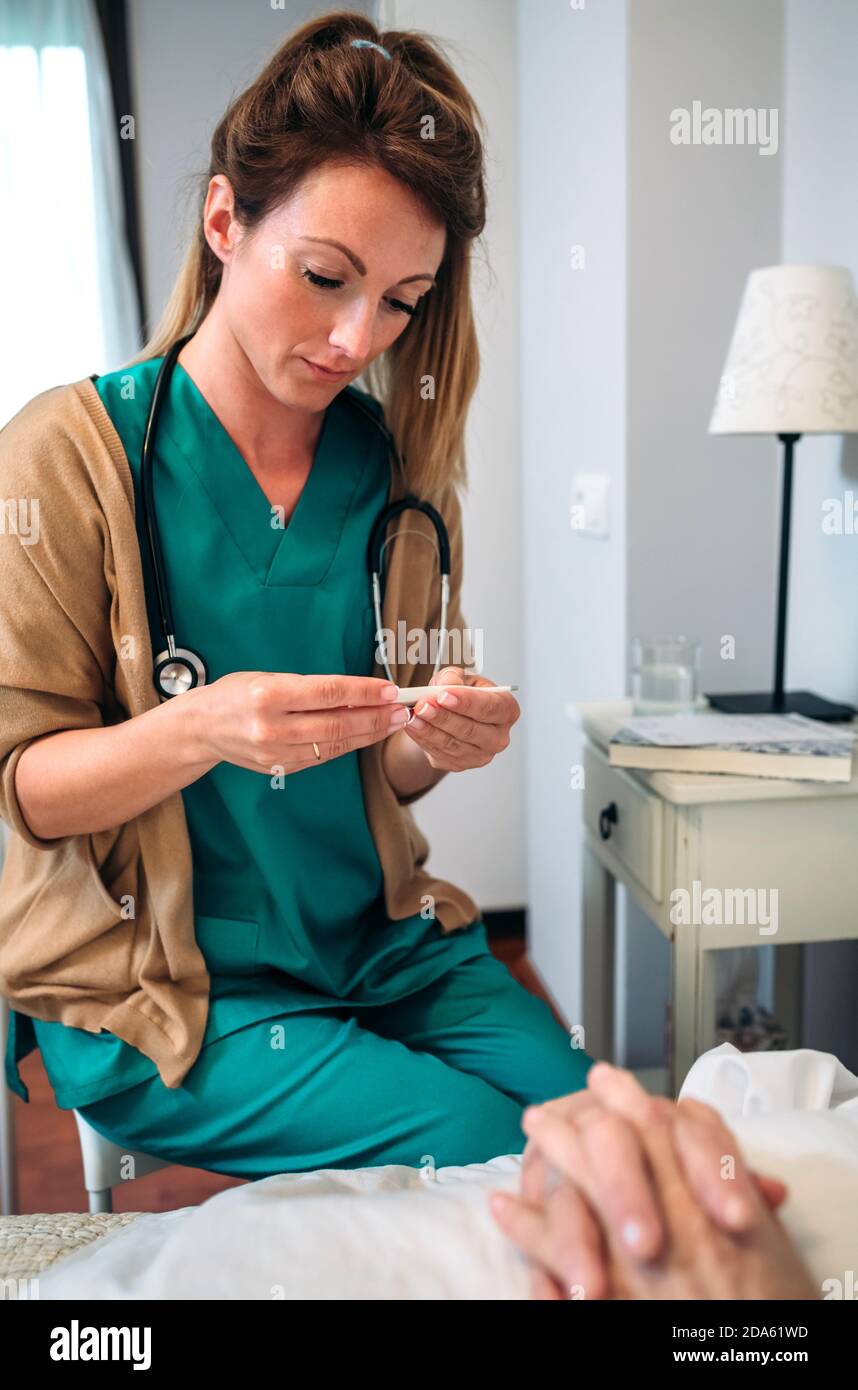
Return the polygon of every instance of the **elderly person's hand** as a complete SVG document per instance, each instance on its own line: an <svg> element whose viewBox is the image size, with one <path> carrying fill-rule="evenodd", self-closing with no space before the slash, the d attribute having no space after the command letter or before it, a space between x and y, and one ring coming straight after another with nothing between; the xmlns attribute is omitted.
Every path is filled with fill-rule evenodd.
<svg viewBox="0 0 858 1390"><path fill-rule="evenodd" d="M466 685L479 689L480 694L460 689L445 692L440 688L437 696L421 702L401 732L408 735L422 750L431 766L448 771L459 771L485 766L510 744L509 730L520 716L520 707L511 692L486 693L496 685L490 680L459 667L449 666L440 669L430 681L430 685Z"/></svg>
<svg viewBox="0 0 858 1390"><path fill-rule="evenodd" d="M524 1155L521 1197L493 1194L492 1206L500 1226L533 1261L533 1296L545 1299L587 1298L694 1299L813 1298L820 1297L773 1211L787 1191L778 1181L754 1176L745 1167L734 1136L711 1107L689 1100L677 1104L647 1095L630 1074L600 1062L589 1070L587 1090L528 1110L523 1125L530 1138Z"/></svg>

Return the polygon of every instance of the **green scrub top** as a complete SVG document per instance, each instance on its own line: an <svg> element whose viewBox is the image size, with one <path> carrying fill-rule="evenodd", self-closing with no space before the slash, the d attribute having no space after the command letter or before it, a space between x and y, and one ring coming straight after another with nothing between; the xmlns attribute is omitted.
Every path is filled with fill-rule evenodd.
<svg viewBox="0 0 858 1390"><path fill-rule="evenodd" d="M388 921L384 905L382 868L367 820L357 751L277 779L223 761L182 791L192 851L195 933L211 976L211 995L204 1044L263 1018L334 1005L358 1008L392 1002L428 985L456 964L489 951L482 919L447 935L431 915ZM197 649L205 660L210 683L232 671L373 674L375 630L366 554L372 523L389 498L390 468L383 436L347 398L353 392L381 411L372 397L349 385L327 407L308 480L285 528L219 418L183 366L176 362L159 421L153 469L155 500L178 644ZM12 1012L6 1061L7 1084L28 1100L16 1063L38 1045L59 1107L72 1108L112 1095L158 1072L152 1060L105 1029L96 1033ZM164 647L143 523L139 467L145 423L160 362L159 357L97 378L95 385L121 440L132 471L153 653Z"/></svg>

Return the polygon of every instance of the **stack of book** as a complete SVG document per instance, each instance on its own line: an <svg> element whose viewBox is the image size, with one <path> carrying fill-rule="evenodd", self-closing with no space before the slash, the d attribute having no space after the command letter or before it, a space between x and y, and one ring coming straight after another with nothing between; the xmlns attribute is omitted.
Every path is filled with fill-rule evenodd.
<svg viewBox="0 0 858 1390"><path fill-rule="evenodd" d="M854 732L852 725L831 725L795 714L747 716L716 713L703 713L687 715L631 717L610 737L609 760L615 766L636 769L726 774L828 782L846 782L851 779Z"/></svg>

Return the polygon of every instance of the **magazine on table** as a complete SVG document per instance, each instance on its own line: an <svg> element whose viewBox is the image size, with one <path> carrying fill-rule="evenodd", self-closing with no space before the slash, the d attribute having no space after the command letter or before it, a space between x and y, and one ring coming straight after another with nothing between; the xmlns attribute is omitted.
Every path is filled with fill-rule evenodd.
<svg viewBox="0 0 858 1390"><path fill-rule="evenodd" d="M853 725L831 725L796 714L751 716L711 713L630 717L611 737L608 758L614 766L636 769L730 774L834 782L852 779Z"/></svg>

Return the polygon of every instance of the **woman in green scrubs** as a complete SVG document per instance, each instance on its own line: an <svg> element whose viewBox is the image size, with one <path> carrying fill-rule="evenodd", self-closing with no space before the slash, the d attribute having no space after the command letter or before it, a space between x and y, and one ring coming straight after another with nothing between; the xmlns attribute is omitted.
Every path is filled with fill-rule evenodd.
<svg viewBox="0 0 858 1390"><path fill-rule="evenodd" d="M210 1008L201 1052L177 1089L164 1086L153 1061L117 1037L15 1015L6 1061L10 1085L26 1098L15 1063L38 1044L59 1106L76 1109L108 1139L168 1159L250 1179L284 1171L386 1164L465 1164L524 1149L521 1108L583 1088L591 1059L574 1046L545 1003L526 991L490 953L482 920L447 934L432 915L391 922L385 914L383 873L365 810L357 747L277 778L252 769L244 706L224 704L222 681L255 672L373 674L375 625L364 561L371 529L389 496L389 458L378 430L351 404L352 380L389 351L404 440L419 438L428 382L440 388L431 406L448 480L462 447L465 411L478 377L465 250L483 225L482 149L469 97L441 53L420 36L396 35L397 63L386 48L352 47L351 36L369 23L347 15L312 21L283 43L262 75L230 108L214 135L209 179L198 229L162 324L136 364L98 377L95 385L131 465L153 652L163 645L142 519L139 467L153 385L168 345L194 330L176 362L157 432L155 502L177 634L190 634L209 671L199 698L222 733L207 772L181 788L192 850L195 932L211 976ZM432 771L483 767L496 753L506 728L437 707L435 718L392 734L385 770L401 796L407 783L431 784ZM100 796L83 771L76 787L55 792L54 825L74 794L76 823ZM114 807L131 781L145 783L149 765L126 750L111 787ZM271 494L292 490L308 459L311 465L286 526L280 525ZM428 139L421 125L428 110L438 115L437 138ZM422 493L419 457L408 473L414 491ZM323 422L311 450L308 428Z"/></svg>
<svg viewBox="0 0 858 1390"><path fill-rule="evenodd" d="M16 1025L31 1023L59 1106L78 1109L97 1130L119 1143L197 1166L246 1177L313 1168L395 1163L468 1163L522 1150L521 1107L583 1087L590 1058L572 1047L547 1005L524 990L491 954L481 920L450 934L419 914L391 926L385 917L382 870L365 814L357 751L278 780L223 762L182 791L191 842L196 935L211 976L211 1003L203 1049L180 1089L166 1088L150 1059L117 1037L15 1016ZM220 422L178 361L159 425L156 502L177 631L193 632L213 680L233 670L273 669L370 675L373 667L374 619L365 579L365 554L372 523L387 501L390 469L384 441L341 392L327 410L311 472L287 527L271 527L272 507ZM153 651L159 638L158 612L142 524L139 466L146 415L161 358L99 377L95 384L131 463Z"/></svg>

